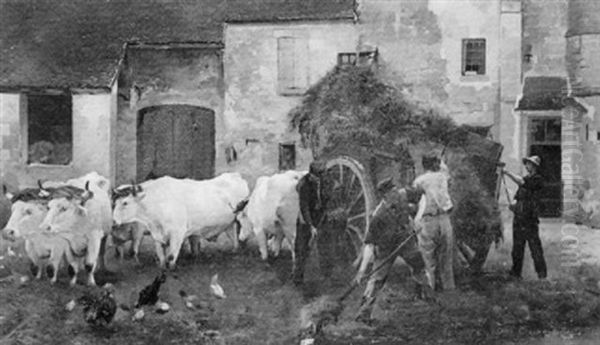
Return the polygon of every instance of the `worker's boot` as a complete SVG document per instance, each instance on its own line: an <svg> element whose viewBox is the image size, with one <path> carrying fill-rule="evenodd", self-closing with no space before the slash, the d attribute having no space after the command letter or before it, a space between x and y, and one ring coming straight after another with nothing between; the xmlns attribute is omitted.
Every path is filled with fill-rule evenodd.
<svg viewBox="0 0 600 345"><path fill-rule="evenodd" d="M363 296L359 309L359 310L355 319L358 323L359 322L363 323L367 325L371 325L373 321L372 317L371 317L374 301L375 303L375 298L369 297L365 297Z"/></svg>

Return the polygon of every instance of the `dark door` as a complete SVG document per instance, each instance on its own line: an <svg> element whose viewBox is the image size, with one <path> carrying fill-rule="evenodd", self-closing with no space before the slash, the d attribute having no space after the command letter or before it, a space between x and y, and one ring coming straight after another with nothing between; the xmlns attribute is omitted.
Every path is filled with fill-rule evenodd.
<svg viewBox="0 0 600 345"><path fill-rule="evenodd" d="M137 180L141 181L166 175L179 178L205 179L213 177L214 173L215 149L215 135L214 112L208 109L185 105L164 105L141 109L138 115L137 138Z"/></svg>
<svg viewBox="0 0 600 345"><path fill-rule="evenodd" d="M530 122L530 136L529 155L538 155L541 159L541 165L540 172L544 179L545 183L544 187L541 193L541 217L560 217L562 209L561 157L561 119L558 117L550 118L533 118Z"/></svg>

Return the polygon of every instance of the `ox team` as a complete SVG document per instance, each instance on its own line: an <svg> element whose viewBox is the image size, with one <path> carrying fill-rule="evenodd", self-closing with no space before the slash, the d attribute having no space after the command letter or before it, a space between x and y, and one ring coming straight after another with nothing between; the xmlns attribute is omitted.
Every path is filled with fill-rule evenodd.
<svg viewBox="0 0 600 345"><path fill-rule="evenodd" d="M44 267L52 283L56 282L58 269L65 262L71 277L70 284L75 284L78 271L83 268L87 273L87 284L95 285L94 272L104 267L104 256L109 234L122 259L122 243L132 240L131 252L136 260L142 238L147 233L153 238L160 268L174 269L184 240L189 240L192 254L199 249L199 239L212 240L223 233L227 234L232 242L234 250L238 248L238 240L243 241L254 235L262 259L266 260L271 252L277 257L285 240L292 249L292 281L297 285L303 284L305 264L310 251L310 240L318 235L320 226L326 219L331 190L324 163L312 162L308 172L288 171L258 178L251 194L248 184L239 173L224 173L210 180L178 179L166 176L136 184L127 184L111 190L108 180L94 172L62 183L49 182L11 194L5 193L11 204L10 216L2 233L4 239L10 241L22 240L36 278L41 278ZM431 211L432 201L427 199L433 193L417 183L422 189L388 186L383 199L374 212L371 229L367 229L367 236L356 281L360 282L370 261L382 260L385 253L393 251L395 245L414 232L412 219L415 215L419 198L423 196L420 213ZM419 251L419 244L416 238L399 254L411 264L415 279L419 285L434 288L429 256L424 261ZM368 283L358 319L369 319L375 295L386 279L391 263L384 273L373 274ZM438 185L446 188L445 175L440 173ZM447 195L447 190L435 190L436 195ZM449 208L445 207L439 212L446 212Z"/></svg>

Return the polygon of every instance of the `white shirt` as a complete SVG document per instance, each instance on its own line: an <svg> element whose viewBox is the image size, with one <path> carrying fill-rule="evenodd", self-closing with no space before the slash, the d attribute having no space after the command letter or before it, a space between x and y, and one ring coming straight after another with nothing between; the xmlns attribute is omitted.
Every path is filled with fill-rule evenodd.
<svg viewBox="0 0 600 345"><path fill-rule="evenodd" d="M421 198L419 205L419 210L415 219L420 219L423 215L430 214L437 214L441 211L446 212L453 208L453 204L448 192L448 178L449 180L448 168L442 162L440 171L434 172L429 171L416 178L413 183L413 187L422 189L425 193Z"/></svg>

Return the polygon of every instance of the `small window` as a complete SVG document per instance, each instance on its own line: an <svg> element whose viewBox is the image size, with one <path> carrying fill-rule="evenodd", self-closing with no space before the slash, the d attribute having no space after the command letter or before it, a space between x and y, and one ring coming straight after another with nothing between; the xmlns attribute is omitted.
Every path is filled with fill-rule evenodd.
<svg viewBox="0 0 600 345"><path fill-rule="evenodd" d="M339 66L351 65L355 65L357 60L357 58L356 53L339 53L337 62Z"/></svg>
<svg viewBox="0 0 600 345"><path fill-rule="evenodd" d="M306 62L307 49L307 40L303 38L293 37L278 37L278 83L279 93L285 95L295 95L302 94L306 91L308 82L308 74Z"/></svg>
<svg viewBox="0 0 600 345"><path fill-rule="evenodd" d="M485 67L486 57L486 43L485 39L462 39L462 76L481 75L485 75L486 65Z"/></svg>
<svg viewBox="0 0 600 345"><path fill-rule="evenodd" d="M337 62L339 66L353 65L357 65L362 66L371 65L377 63L378 57L378 49L371 51L352 52L338 53L338 58Z"/></svg>
<svg viewBox="0 0 600 345"><path fill-rule="evenodd" d="M585 140L587 141L591 140L589 138L589 124L586 124L585 127Z"/></svg>
<svg viewBox="0 0 600 345"><path fill-rule="evenodd" d="M294 143L289 143L283 144L279 144L279 170L282 171L288 170L292 170L296 168L296 149Z"/></svg>
<svg viewBox="0 0 600 345"><path fill-rule="evenodd" d="M72 159L72 101L70 95L28 95L27 98L28 105L27 106L28 164L36 163L40 164L59 165L66 165L70 163Z"/></svg>
<svg viewBox="0 0 600 345"><path fill-rule="evenodd" d="M532 143L537 144L543 144L560 143L561 139L561 121L558 117L554 119L531 119L530 126L530 136Z"/></svg>

